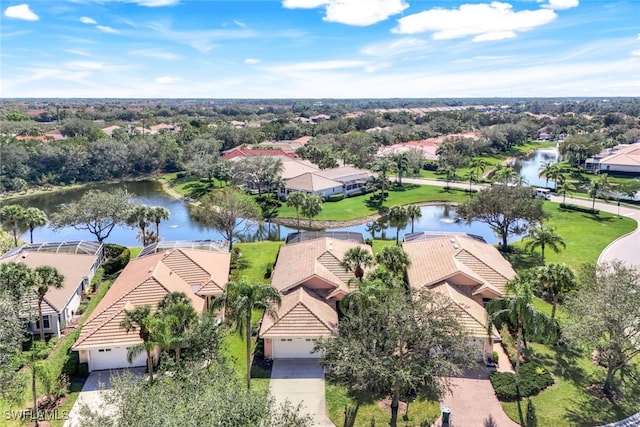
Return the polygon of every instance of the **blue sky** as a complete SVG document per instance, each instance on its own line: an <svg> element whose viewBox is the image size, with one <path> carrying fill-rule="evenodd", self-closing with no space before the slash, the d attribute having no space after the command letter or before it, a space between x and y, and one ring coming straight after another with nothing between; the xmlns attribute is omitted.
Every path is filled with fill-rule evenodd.
<svg viewBox="0 0 640 427"><path fill-rule="evenodd" d="M274 0L251 1L190 0L2 0L0 23L0 97L218 98L320 98L594 96L640 96L640 1L562 0L481 1L437 0Z"/></svg>

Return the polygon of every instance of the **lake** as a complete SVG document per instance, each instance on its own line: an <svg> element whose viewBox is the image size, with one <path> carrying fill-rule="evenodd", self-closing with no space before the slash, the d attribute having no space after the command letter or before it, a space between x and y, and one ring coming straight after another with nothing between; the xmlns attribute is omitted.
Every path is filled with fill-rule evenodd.
<svg viewBox="0 0 640 427"><path fill-rule="evenodd" d="M533 154L527 157L516 160L514 164L514 169L526 180L526 184L535 187L553 187L553 181L549 179L549 183L545 178L539 178L540 169L543 163L548 162L557 163L559 156L557 148L551 147L550 148L536 149Z"/></svg>
<svg viewBox="0 0 640 427"><path fill-rule="evenodd" d="M163 240L201 240L205 239L224 240L218 231L201 225L190 217L188 204L181 200L176 200L164 192L160 183L148 181L117 184L99 184L84 188L58 192L47 193L22 199L18 203L24 206L35 206L50 215L63 205L77 200L89 189L111 190L118 189L126 189L131 195L134 202L154 206L162 206L170 211L170 219L160 224L160 235ZM478 222L467 223L455 221L455 208L447 205L422 206L422 217L416 220L414 226L416 231L465 232L481 236L488 242L493 244L499 241L488 225ZM87 231L79 230L69 227L58 230L54 230L47 226L34 229L34 242L45 242L79 240L95 240L94 236ZM262 223L253 225L238 239L244 241L275 240L283 240L287 234L296 230L283 226ZM131 246L140 246L140 242L136 239L137 229L125 226L116 226L106 241ZM368 239L371 235L366 230L366 223L352 227L340 228L334 230L360 232ZM395 239L396 228L388 228L383 232L386 239ZM405 232L411 232L410 222L400 233L400 240ZM29 236L26 232L22 239L28 242ZM511 241L519 240L519 236L512 236ZM380 238L382 233L378 232L375 238Z"/></svg>

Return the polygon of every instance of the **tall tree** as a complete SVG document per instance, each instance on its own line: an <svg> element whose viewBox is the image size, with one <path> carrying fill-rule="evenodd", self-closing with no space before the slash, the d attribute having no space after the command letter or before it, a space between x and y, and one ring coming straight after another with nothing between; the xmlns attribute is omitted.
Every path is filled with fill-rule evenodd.
<svg viewBox="0 0 640 427"><path fill-rule="evenodd" d="M415 219L418 219L422 217L422 215L421 208L417 205L409 205L405 207L407 216L411 221L411 233L414 233L414 223Z"/></svg>
<svg viewBox="0 0 640 427"><path fill-rule="evenodd" d="M570 182L563 178L559 180L558 180L556 184L556 192L561 193L562 193L563 197L562 202L564 204L566 200L566 196L567 192L570 192L575 190L575 189L574 185Z"/></svg>
<svg viewBox="0 0 640 427"><path fill-rule="evenodd" d="M49 349L44 341L34 341L29 352L23 352L22 359L23 364L29 368L31 372L31 391L33 404L34 422L34 427L39 427L40 416L39 411L39 407L37 402L38 396L36 382L39 372L42 368L43 359L46 359L49 353Z"/></svg>
<svg viewBox="0 0 640 427"><path fill-rule="evenodd" d="M307 194L301 207L302 212L309 220L309 228L312 224L312 218L316 216L321 212L323 200L321 196L313 194Z"/></svg>
<svg viewBox="0 0 640 427"><path fill-rule="evenodd" d="M448 164L439 169L441 173L445 174L446 185L445 187L447 190L450 189L450 182L455 179L455 178L457 174L457 169L454 165Z"/></svg>
<svg viewBox="0 0 640 427"><path fill-rule="evenodd" d="M375 238L375 234L383 229L383 224L379 221L374 221L366 223L366 231L372 234L371 235L372 240L376 239Z"/></svg>
<svg viewBox="0 0 640 427"><path fill-rule="evenodd" d="M135 205L130 211L128 218L126 219L126 223L131 226L139 228L138 235L141 242L143 246L147 246L147 239L146 228L149 224L151 219L151 211L150 207L143 205Z"/></svg>
<svg viewBox="0 0 640 427"><path fill-rule="evenodd" d="M197 314L186 294L179 292L171 292L164 297L158 304L158 312L160 317L164 319L164 326L166 329L166 333L172 340L170 345L166 349L174 349L177 361L181 360L181 348L188 338L188 332L190 328L197 320Z"/></svg>
<svg viewBox="0 0 640 427"><path fill-rule="evenodd" d="M18 246L18 234L19 228L22 223L25 212L24 208L18 205L12 204L14 205L7 205L1 208L0 209L0 221L3 227L7 229L12 232L14 242L14 246Z"/></svg>
<svg viewBox="0 0 640 427"><path fill-rule="evenodd" d="M215 300L213 304L213 308L225 308L228 317L235 325L237 331L241 336L244 335L246 347L246 371L247 389L250 389L251 379L251 366L252 362L251 353L251 326L252 328L251 318L253 310L264 310L265 315L273 319L277 319L277 311L276 307L280 306L281 300L279 292L273 287L267 284L251 282L244 277L238 281L233 281L228 284L222 297Z"/></svg>
<svg viewBox="0 0 640 427"><path fill-rule="evenodd" d="M211 192L202 198L199 205L193 208L192 213L193 217L204 225L215 228L224 234L229 246L229 250L232 250L233 239L241 230L245 230L251 225L251 221L258 221L261 217L261 212L259 207L253 198L232 187L227 187Z"/></svg>
<svg viewBox="0 0 640 427"><path fill-rule="evenodd" d="M479 181L482 175L490 164L484 159L480 157L475 157L470 160L468 167L472 173L470 176L470 190L471 188L471 180L473 179Z"/></svg>
<svg viewBox="0 0 640 427"><path fill-rule="evenodd" d="M388 180L388 175L396 170L396 164L391 160L387 158L383 158L377 160L374 164L372 169L374 172L378 172L381 184L381 200L385 200L385 187Z"/></svg>
<svg viewBox="0 0 640 427"><path fill-rule="evenodd" d="M525 244L525 250L533 252L539 247L541 251L541 258L544 265L545 261L545 250L547 247L552 249L555 253L559 253L561 249L559 248L566 248L566 244L563 238L556 233L555 227L547 224L535 224L530 226L526 236L527 240Z"/></svg>
<svg viewBox="0 0 640 427"><path fill-rule="evenodd" d="M522 234L524 230L520 223L521 221L538 222L546 216L542 208L542 200L531 197L531 190L526 187L496 184L480 191L458 206L456 212L458 217L468 222L476 220L488 224L501 239L503 251L508 247L508 238L511 233Z"/></svg>
<svg viewBox="0 0 640 427"><path fill-rule="evenodd" d="M280 179L284 166L282 160L273 156L253 156L246 157L234 163L232 174L235 182L257 190L260 197L264 189L269 190L277 185Z"/></svg>
<svg viewBox="0 0 640 427"><path fill-rule="evenodd" d="M384 292L384 297L368 299L366 310L345 310L338 332L332 339L320 341L316 348L322 350L321 365L329 370L329 375L363 400L391 396L391 411L390 426L397 427L400 397L412 392L442 395L446 388L443 378L459 374L463 367L470 366L476 355L449 305L451 301L438 294L424 290L416 291L412 298L407 298L403 291L389 291Z"/></svg>
<svg viewBox="0 0 640 427"><path fill-rule="evenodd" d="M156 225L156 239L160 240L159 229L160 224L163 220L167 220L170 218L170 214L169 210L164 207L160 206L156 206L151 208L150 216L153 221Z"/></svg>
<svg viewBox="0 0 640 427"><path fill-rule="evenodd" d="M395 276L403 278L403 280L407 268L410 264L409 258L405 251L399 246L384 246L380 252L376 254L375 258L378 263L382 265Z"/></svg>
<svg viewBox="0 0 640 427"><path fill-rule="evenodd" d="M409 172L409 168L410 164L409 159L409 155L405 152L401 153L398 153L392 156L392 160L394 161L397 174L397 185L402 187L402 179L405 174Z"/></svg>
<svg viewBox="0 0 640 427"><path fill-rule="evenodd" d="M563 336L570 341L582 346L597 355L600 364L606 367L606 374L602 390L610 397L618 384L615 380L616 373L622 375L640 353L640 323L638 315L640 311L640 270L616 260L612 262L585 266L580 275L581 288L567 299L564 306L569 318L563 323Z"/></svg>
<svg viewBox="0 0 640 427"><path fill-rule="evenodd" d="M131 205L129 201L130 197L126 191L118 190L110 192L94 190L89 190L77 201L64 206L59 211L52 215L51 224L54 229L59 229L67 226L71 226L78 230L86 230L96 236L97 241L102 242L107 239L116 225L124 224L129 215Z"/></svg>
<svg viewBox="0 0 640 427"><path fill-rule="evenodd" d="M125 308L125 316L121 322L120 327L126 329L127 333L131 331L138 331L138 335L142 342L131 347L127 353L127 359L130 364L137 356L142 353L146 353L147 362L147 366L151 384L154 380L154 363L152 353L158 344L152 334L154 323L158 320L152 313L150 305L142 305L129 309Z"/></svg>
<svg viewBox="0 0 640 427"><path fill-rule="evenodd" d="M608 179L608 175L605 173L598 176L589 181L588 191L591 198L592 196L592 209L595 209L595 204L596 198L604 193L610 189L610 183Z"/></svg>
<svg viewBox="0 0 640 427"><path fill-rule="evenodd" d="M396 245L400 244L399 243L399 237L400 231L406 227L409 218L407 211L405 207L400 205L396 205L391 207L388 213L389 225L396 228Z"/></svg>
<svg viewBox="0 0 640 427"><path fill-rule="evenodd" d="M48 221L47 215L41 210L35 207L29 207L25 209L21 219L22 224L29 229L30 235L30 243L33 243L33 230L37 227L46 225Z"/></svg>
<svg viewBox="0 0 640 427"><path fill-rule="evenodd" d="M45 338L44 331L44 321L42 311L42 304L49 289L54 288L61 288L64 283L64 277L56 268L49 266L38 266L34 271L35 293L36 291L39 316L39 324L40 338L43 342Z"/></svg>
<svg viewBox="0 0 640 427"><path fill-rule="evenodd" d="M576 290L577 286L577 281L573 270L567 265L563 263L553 263L547 265L536 267L532 272L532 276L534 283L540 287L543 291L549 295L552 303L552 310L550 318L551 323L554 324L557 306L560 298L567 296L569 292Z"/></svg>
<svg viewBox="0 0 640 427"><path fill-rule="evenodd" d="M360 246L359 246L348 249L341 261L341 266L347 271L353 272L355 277L361 282L362 282L364 275L364 269L373 266L374 262L374 258L371 253Z"/></svg>
<svg viewBox="0 0 640 427"><path fill-rule="evenodd" d="M306 194L298 191L294 192L291 192L287 197L286 201L287 205L292 207L296 210L297 226L297 230L300 231L300 220L299 211L305 202Z"/></svg>

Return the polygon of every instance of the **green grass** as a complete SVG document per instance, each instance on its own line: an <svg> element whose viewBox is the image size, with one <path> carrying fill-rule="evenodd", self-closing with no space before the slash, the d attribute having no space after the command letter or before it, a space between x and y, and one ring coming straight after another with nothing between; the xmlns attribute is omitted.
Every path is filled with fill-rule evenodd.
<svg viewBox="0 0 640 427"><path fill-rule="evenodd" d="M201 197L212 189L215 188L219 188L226 185L226 183L213 178L213 186L209 183L207 179L203 179L189 176L181 178L177 178L178 172L173 173L162 174L161 178L169 184L170 188L181 195L197 199Z"/></svg>
<svg viewBox="0 0 640 427"><path fill-rule="evenodd" d="M452 189L448 191L438 186L419 186L406 184L404 189L399 189L390 188L389 195L383 206L390 207L396 205L403 205L422 202L461 202L467 197L467 193L463 191ZM371 194L367 194L359 196L350 197L337 202L325 202L322 206L322 210L319 215L313 218L315 220L342 220L340 221L353 220L378 213L379 206L369 201ZM290 218L295 218L296 214L295 209L284 204L279 210L279 217ZM301 223L305 223L305 219L301 217Z"/></svg>
<svg viewBox="0 0 640 427"><path fill-rule="evenodd" d="M380 252L384 247L389 246L394 246L395 244L395 240L383 240L377 239L373 241L372 248L374 255Z"/></svg>
<svg viewBox="0 0 640 427"><path fill-rule="evenodd" d="M240 243L234 244L234 247L238 247L241 251L242 255L250 261L250 266L246 269L241 271L240 276L245 277L249 280L256 282L269 283L271 279L265 279L264 275L268 264L275 262L280 246L285 243L280 241L276 242L264 241L262 242Z"/></svg>
<svg viewBox="0 0 640 427"><path fill-rule="evenodd" d="M413 426L427 425L431 425L437 418L440 412L440 407L438 402L425 400L419 398L409 404L409 408L408 421L403 419L404 412L399 412L398 427ZM325 396L327 415L336 426L340 426L344 425L344 410L345 406L355 406L352 400L348 395L345 387L331 383L327 380L325 390ZM356 427L368 427L372 425L372 419L375 420L375 426L382 426L388 425L390 418L390 413L385 413L377 403L363 404L359 409L355 424Z"/></svg>
<svg viewBox="0 0 640 427"><path fill-rule="evenodd" d="M595 365L589 357L569 351L561 347L553 348L531 342L529 356L532 360L545 366L553 375L556 382L552 387L531 398L536 410L539 426L577 426L598 425L622 419L640 410L640 402L637 398L640 390L627 389L627 393L615 403L595 397L586 391L588 386L594 383L600 383L604 378L604 368ZM517 403L513 402L503 402L502 406L508 416L516 422L518 419ZM523 402L523 410L526 409L526 402Z"/></svg>
<svg viewBox="0 0 640 427"><path fill-rule="evenodd" d="M137 258L137 257L142 250L144 248L140 247L129 247L130 253L130 259L134 259Z"/></svg>

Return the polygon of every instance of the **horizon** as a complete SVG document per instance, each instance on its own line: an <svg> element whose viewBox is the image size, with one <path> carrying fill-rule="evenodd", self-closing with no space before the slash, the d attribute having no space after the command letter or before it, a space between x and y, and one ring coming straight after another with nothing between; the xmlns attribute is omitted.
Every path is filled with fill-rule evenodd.
<svg viewBox="0 0 640 427"><path fill-rule="evenodd" d="M3 2L0 19L1 60L0 87L1 99L188 99L200 100L347 99L494 99L631 98L640 96L640 2L625 0L613 3L596 0L524 0L502 1L454 0L284 0L280 1L174 0L61 0L54 2L35 0L11 0Z"/></svg>

